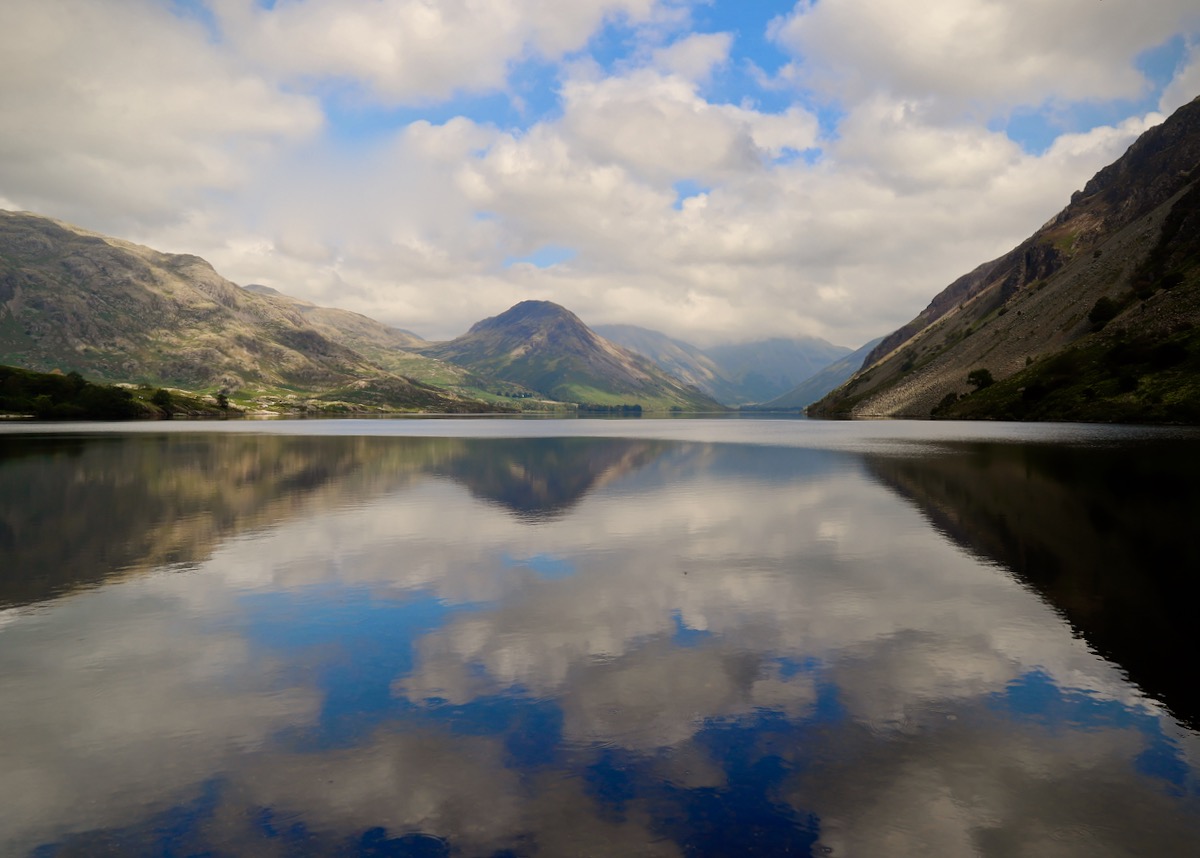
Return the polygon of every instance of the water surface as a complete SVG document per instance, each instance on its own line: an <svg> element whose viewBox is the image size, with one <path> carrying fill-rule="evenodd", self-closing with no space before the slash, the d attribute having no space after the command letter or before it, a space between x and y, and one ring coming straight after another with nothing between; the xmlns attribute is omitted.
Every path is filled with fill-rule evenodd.
<svg viewBox="0 0 1200 858"><path fill-rule="evenodd" d="M18 855L897 855L1200 855L1195 664L1188 585L1200 563L1192 530L1200 512L1200 436L1184 431L1098 427L772 421L488 421L431 420L0 428L0 853Z"/></svg>

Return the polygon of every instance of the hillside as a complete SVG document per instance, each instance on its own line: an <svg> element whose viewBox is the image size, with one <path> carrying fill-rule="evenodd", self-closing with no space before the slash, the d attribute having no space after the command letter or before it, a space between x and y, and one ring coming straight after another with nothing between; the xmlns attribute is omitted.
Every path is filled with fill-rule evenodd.
<svg viewBox="0 0 1200 858"><path fill-rule="evenodd" d="M831 364L782 395L758 406L758 410L802 410L817 401L852 377L862 366L869 354L882 342L882 338L877 338Z"/></svg>
<svg viewBox="0 0 1200 858"><path fill-rule="evenodd" d="M738 400L736 386L725 377L720 367L700 349L686 342L672 338L657 331L629 324L592 325L592 330L612 343L650 360L670 375L696 388L720 402L727 404L736 404Z"/></svg>
<svg viewBox="0 0 1200 858"><path fill-rule="evenodd" d="M594 330L611 341L651 360L671 375L684 381L724 404L733 406L764 402L788 391L846 355L851 350L814 337L775 338L744 343L725 344L703 349L655 331L631 325L596 325ZM836 384L825 387L823 394Z"/></svg>
<svg viewBox="0 0 1200 858"><path fill-rule="evenodd" d="M311 327L326 338L346 345L379 367L389 372L427 385L450 389L470 397L470 391L487 387L489 382L460 367L420 354L418 350L432 344L410 331L389 326L369 317L343 309L324 307L282 293L270 287L253 284L243 287L248 291L267 296L296 310Z"/></svg>
<svg viewBox="0 0 1200 858"><path fill-rule="evenodd" d="M245 290L221 277L207 262L195 256L167 254L28 213L0 211L0 362L41 371L73 371L89 378L209 391L294 393L410 409L462 411L481 405L388 371L347 344L380 335L365 318L338 311L317 312L315 325L305 316L313 311L284 296ZM397 347L407 340L396 331Z"/></svg>
<svg viewBox="0 0 1200 858"><path fill-rule="evenodd" d="M724 407L699 391L667 375L651 361L611 343L588 328L573 313L548 301L523 301L501 314L476 323L464 336L422 349L423 354L465 367L475 373L515 383L559 401L606 407L637 406L646 410L722 411Z"/></svg>
<svg viewBox="0 0 1200 858"><path fill-rule="evenodd" d="M1120 159L1096 174L1059 214L1011 252L972 271L943 290L917 318L884 339L852 380L808 409L814 416L943 417L1152 422L1200 422L1200 187L1200 102L1198 98L1140 137Z"/></svg>
<svg viewBox="0 0 1200 858"><path fill-rule="evenodd" d="M851 352L849 348L836 345L815 337L802 337L788 338L778 337L759 341L721 345L706 349L706 354L712 358L737 388L741 397L739 403L762 403L782 395Z"/></svg>

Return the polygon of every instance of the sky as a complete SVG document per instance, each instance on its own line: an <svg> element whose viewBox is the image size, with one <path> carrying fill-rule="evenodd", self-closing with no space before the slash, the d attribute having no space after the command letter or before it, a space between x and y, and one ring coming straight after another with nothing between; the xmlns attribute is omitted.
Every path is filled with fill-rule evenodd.
<svg viewBox="0 0 1200 858"><path fill-rule="evenodd" d="M635 323L702 345L803 334L854 348L907 322L953 279L1012 248L1061 209L1098 169L1118 158L1139 134L1200 93L1200 6L1193 0L680 0L5 0L0 5L0 208L32 211L166 251L199 254L235 283L260 283L317 303L350 309L434 339L448 338L524 299L555 300L590 324Z"/></svg>

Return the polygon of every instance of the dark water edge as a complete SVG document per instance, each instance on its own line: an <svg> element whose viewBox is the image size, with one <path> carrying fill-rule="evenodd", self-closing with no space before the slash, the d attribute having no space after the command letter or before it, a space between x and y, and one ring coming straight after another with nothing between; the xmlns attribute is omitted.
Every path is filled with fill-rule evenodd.
<svg viewBox="0 0 1200 858"><path fill-rule="evenodd" d="M1194 621L1200 595L1200 541L1195 536L1200 519L1200 454L1190 442L1150 440L1121 447L987 444L949 444L941 455L911 459L889 456L867 456L869 467L883 484L915 503L937 528L978 556L998 564L1040 593L1098 652L1123 667L1147 693L1163 701L1192 728L1200 727L1200 688L1187 666L1200 659L1200 641Z"/></svg>
<svg viewBox="0 0 1200 858"><path fill-rule="evenodd" d="M601 420L608 438L536 422L535 438L493 422L475 438L446 423L437 436L397 437L338 421L340 434L236 431L0 434L0 700L0 801L0 852L24 855L1069 855L1196 854L1200 846L1200 789L1190 583L1197 571L1197 438L1087 430L970 440L899 426L841 439L821 426L689 421L629 430Z"/></svg>

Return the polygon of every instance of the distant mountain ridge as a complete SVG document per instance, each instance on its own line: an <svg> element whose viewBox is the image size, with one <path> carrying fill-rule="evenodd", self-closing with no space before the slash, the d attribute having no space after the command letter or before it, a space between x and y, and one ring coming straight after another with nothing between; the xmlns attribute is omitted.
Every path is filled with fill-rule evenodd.
<svg viewBox="0 0 1200 858"><path fill-rule="evenodd" d="M852 351L815 337L774 338L744 343L725 344L703 349L653 330L631 325L597 325L594 330L618 344L652 360L669 373L693 385L724 404L733 406L764 402L784 394Z"/></svg>
<svg viewBox="0 0 1200 858"><path fill-rule="evenodd" d="M827 366L786 393L761 405L761 410L803 410L838 387L850 378L860 369L870 353L879 345L883 338L878 338L869 342L853 352Z"/></svg>
<svg viewBox="0 0 1200 858"><path fill-rule="evenodd" d="M1200 97L1140 137L1120 159L1097 173L1063 210L1012 251L952 282L913 320L884 339L852 379L809 409L815 416L942 417L1160 422L1200 422L1200 153Z"/></svg>
<svg viewBox="0 0 1200 858"><path fill-rule="evenodd" d="M736 391L713 360L697 347L657 331L630 324L608 324L591 326L595 332L614 343L652 361L669 374L693 386L724 404L736 404Z"/></svg>

